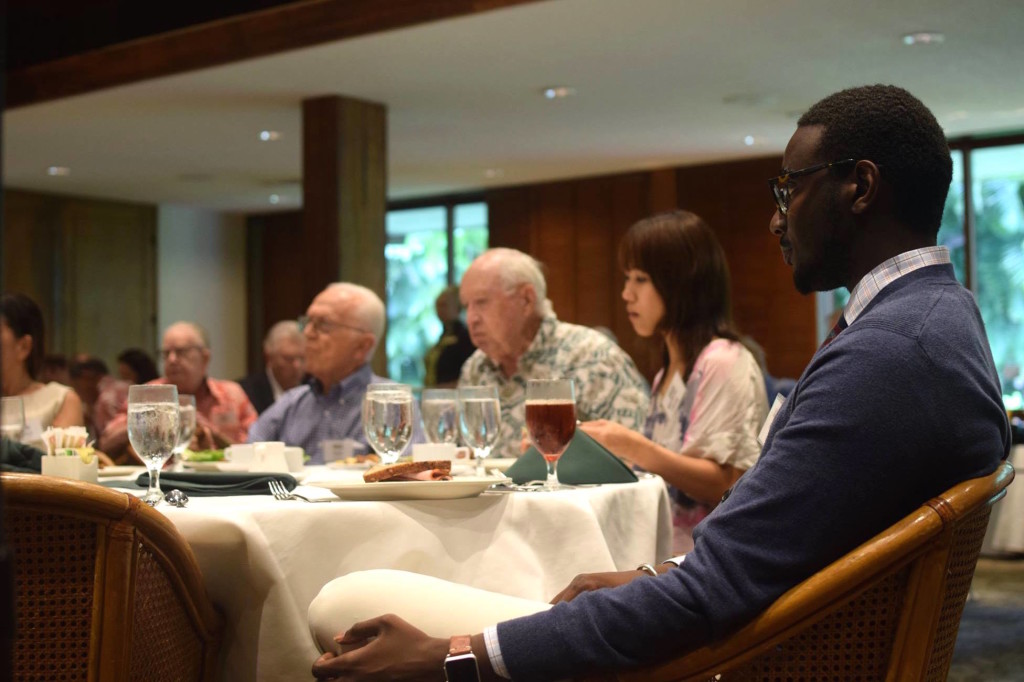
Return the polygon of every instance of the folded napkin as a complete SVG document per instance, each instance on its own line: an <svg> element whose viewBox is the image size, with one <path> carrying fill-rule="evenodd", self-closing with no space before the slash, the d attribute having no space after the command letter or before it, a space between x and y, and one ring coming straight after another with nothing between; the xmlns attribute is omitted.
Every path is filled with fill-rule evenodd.
<svg viewBox="0 0 1024 682"><path fill-rule="evenodd" d="M269 494L268 482L275 480L280 481L289 491L294 489L297 485L295 478L287 473L249 472L161 472L160 477L160 488L165 492L178 489L190 496L219 496ZM139 475L135 482L136 487L148 488L150 475L146 472Z"/></svg>
<svg viewBox="0 0 1024 682"><path fill-rule="evenodd" d="M572 485L636 482L638 478L631 469L594 439L578 428L572 440L556 465L560 483ZM532 480L545 480L547 473L547 466L541 454L532 446L504 473L518 484L522 484Z"/></svg>

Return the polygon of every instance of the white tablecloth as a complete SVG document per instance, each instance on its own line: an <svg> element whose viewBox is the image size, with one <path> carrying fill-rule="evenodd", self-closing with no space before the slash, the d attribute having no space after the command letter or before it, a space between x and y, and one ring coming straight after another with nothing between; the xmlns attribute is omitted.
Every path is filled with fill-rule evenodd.
<svg viewBox="0 0 1024 682"><path fill-rule="evenodd" d="M525 598L548 600L579 573L631 569L641 563L667 559L671 548L671 523L668 498L660 478L646 478L635 484L611 485L547 493L486 494L468 499L427 501L306 503L299 501L282 502L266 496L192 498L186 509L159 506L189 541L198 561L212 600L225 615L226 629L222 652L222 680L308 680L310 667L317 654L307 630L307 608L321 587L333 578L352 571L374 568L402 569ZM311 467L310 479L328 474L327 469Z"/></svg>
<svg viewBox="0 0 1024 682"><path fill-rule="evenodd" d="M1006 490L1006 496L992 508L988 529L981 552L986 555L999 555L1024 553L1024 445L1016 445L1011 450L1008 460L1014 467L1015 479Z"/></svg>

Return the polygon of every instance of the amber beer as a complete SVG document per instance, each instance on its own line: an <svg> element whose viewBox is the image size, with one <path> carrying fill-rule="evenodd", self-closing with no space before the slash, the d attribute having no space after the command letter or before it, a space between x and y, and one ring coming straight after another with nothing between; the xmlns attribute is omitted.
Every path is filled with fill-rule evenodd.
<svg viewBox="0 0 1024 682"><path fill-rule="evenodd" d="M548 462L557 460L567 447L574 435L576 428L575 403L571 401L559 400L526 401L526 422L532 443Z"/></svg>

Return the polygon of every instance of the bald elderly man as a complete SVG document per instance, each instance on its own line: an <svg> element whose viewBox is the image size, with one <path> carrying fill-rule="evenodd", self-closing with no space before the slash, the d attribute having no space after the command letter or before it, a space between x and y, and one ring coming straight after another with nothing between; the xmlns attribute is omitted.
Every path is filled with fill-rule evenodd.
<svg viewBox="0 0 1024 682"><path fill-rule="evenodd" d="M300 323L306 342L306 370L309 377L306 383L286 393L261 415L249 432L249 441L280 441L303 448L313 464L323 464L325 446L335 451L332 444L348 441L354 453L361 454L369 451L362 425L361 406L368 384L387 380L374 374L369 364L384 332L385 310L383 302L371 289L351 283L332 283L313 299ZM414 420L413 444L424 441L418 411Z"/></svg>
<svg viewBox="0 0 1024 682"><path fill-rule="evenodd" d="M647 413L649 400L647 384L628 355L606 336L592 329L559 321L546 294L546 282L540 263L527 254L509 248L493 248L476 258L462 278L459 297L466 310L466 319L472 341L478 350L463 364L458 386L497 385L499 392L502 420L501 434L495 452L498 457L514 457L520 454L525 422L525 394L527 381L531 379L570 378L575 381L577 416L581 421L605 419L619 423L633 430L640 430Z"/></svg>
<svg viewBox="0 0 1024 682"><path fill-rule="evenodd" d="M164 376L155 379L149 384L174 384L181 395L195 395L197 410L197 427L193 445L198 448L221 448L231 444L245 442L249 427L256 421L257 413L240 385L234 381L214 379L206 375L212 353L206 331L196 323L181 321L168 326L163 336L161 350L164 366ZM100 437L100 449L109 454L117 461L129 461L135 458L128 447L127 430L127 404L125 403L114 418L109 421Z"/></svg>
<svg viewBox="0 0 1024 682"><path fill-rule="evenodd" d="M296 320L286 320L274 324L267 333L263 345L265 367L239 381L256 410L261 414L287 391L299 385L304 378L305 368L305 340Z"/></svg>

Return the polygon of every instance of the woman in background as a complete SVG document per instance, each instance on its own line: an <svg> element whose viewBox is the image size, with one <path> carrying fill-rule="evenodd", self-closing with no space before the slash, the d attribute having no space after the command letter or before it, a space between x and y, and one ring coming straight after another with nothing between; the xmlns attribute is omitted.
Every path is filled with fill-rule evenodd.
<svg viewBox="0 0 1024 682"><path fill-rule="evenodd" d="M756 359L741 342L732 321L729 272L724 253L708 224L688 211L675 211L650 217L632 225L619 247L619 262L626 276L622 295L631 324L639 336L660 338L664 349L664 365L653 382L650 411L642 434L606 420L584 423L582 428L616 455L645 470L660 475L669 485L673 500L674 552L681 555L693 548L692 528L711 510L742 473L756 462L761 450L756 438L768 411L764 380Z"/></svg>
<svg viewBox="0 0 1024 682"><path fill-rule="evenodd" d="M4 294L0 303L0 354L2 358L2 396L21 396L24 405L25 427L21 438L22 442L44 450L42 432L49 427L85 426L82 405L76 393L67 386L56 382L42 383L38 379L45 352L44 324L41 312L34 301L22 294Z"/></svg>
<svg viewBox="0 0 1024 682"><path fill-rule="evenodd" d="M125 350L117 356L119 378L131 384L145 384L160 376L153 359L143 350L136 348L130 348Z"/></svg>

